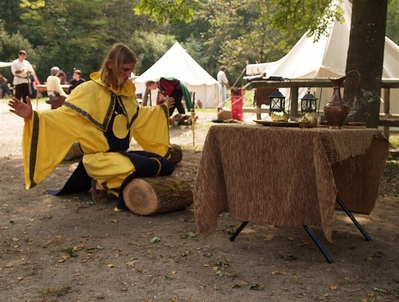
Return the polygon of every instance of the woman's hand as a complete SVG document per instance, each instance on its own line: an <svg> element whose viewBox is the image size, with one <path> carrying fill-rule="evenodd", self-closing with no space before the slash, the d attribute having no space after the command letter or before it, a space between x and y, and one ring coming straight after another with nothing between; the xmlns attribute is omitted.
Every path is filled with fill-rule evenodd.
<svg viewBox="0 0 399 302"><path fill-rule="evenodd" d="M175 102L173 97L170 97L166 96L164 104L165 103L168 107L168 108L172 108Z"/></svg>
<svg viewBox="0 0 399 302"><path fill-rule="evenodd" d="M12 112L21 117L25 119L31 119L32 115L32 105L29 97L26 97L26 102L28 103L24 103L19 100L17 98L13 98L9 101L8 105L13 109L10 109L10 112Z"/></svg>

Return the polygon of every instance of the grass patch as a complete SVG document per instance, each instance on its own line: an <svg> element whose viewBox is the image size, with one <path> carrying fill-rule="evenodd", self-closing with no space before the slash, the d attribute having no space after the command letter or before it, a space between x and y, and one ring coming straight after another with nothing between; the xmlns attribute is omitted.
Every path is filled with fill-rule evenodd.
<svg viewBox="0 0 399 302"><path fill-rule="evenodd" d="M389 141L392 149L399 149L399 134L391 134L389 137Z"/></svg>
<svg viewBox="0 0 399 302"><path fill-rule="evenodd" d="M61 248L57 251L61 252L66 253L70 256L68 257L75 257L78 255L76 254L75 254L72 247L67 247L69 248Z"/></svg>
<svg viewBox="0 0 399 302"><path fill-rule="evenodd" d="M65 285L55 288L47 288L40 290L39 291L40 296L44 298L46 298L50 296L60 297L70 292L71 288L69 286Z"/></svg>

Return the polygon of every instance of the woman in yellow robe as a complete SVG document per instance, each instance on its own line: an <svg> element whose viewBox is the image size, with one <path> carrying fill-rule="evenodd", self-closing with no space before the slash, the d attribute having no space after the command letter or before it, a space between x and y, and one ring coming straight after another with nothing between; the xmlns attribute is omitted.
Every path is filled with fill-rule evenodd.
<svg viewBox="0 0 399 302"><path fill-rule="evenodd" d="M134 52L125 45L118 43L113 46L104 60L100 70L90 75L91 80L79 85L68 97L62 107L55 110L40 112L33 111L28 97L26 104L14 98L9 102L10 110L25 119L23 142L24 167L26 188L29 189L43 181L65 157L74 142L78 141L84 154L80 164L63 189L62 194L91 189L99 196L105 197L107 191L119 197L117 208L125 208L121 191L131 178L172 174L175 166L165 158L169 155L169 106L173 104L172 99L161 105L154 107L143 107L138 105L135 94L135 87L129 78L137 62ZM133 137L145 152L126 152Z"/></svg>

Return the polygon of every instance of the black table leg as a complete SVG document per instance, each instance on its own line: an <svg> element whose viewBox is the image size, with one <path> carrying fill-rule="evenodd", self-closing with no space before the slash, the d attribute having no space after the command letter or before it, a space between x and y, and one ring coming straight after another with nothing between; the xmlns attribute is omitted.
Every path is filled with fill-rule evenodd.
<svg viewBox="0 0 399 302"><path fill-rule="evenodd" d="M303 225L303 226L307 232L314 242L321 252L325 257L328 263L332 263L333 261L333 260L326 250L322 244L318 239L316 235L315 235L310 227L306 225Z"/></svg>
<svg viewBox="0 0 399 302"><path fill-rule="evenodd" d="M229 241L234 241L235 239L248 223L249 222L243 222L237 230L231 235L229 239L231 240Z"/></svg>
<svg viewBox="0 0 399 302"><path fill-rule="evenodd" d="M349 217L358 229L363 235L367 241L371 241L371 238L361 225L359 223L353 215L345 205L341 199L337 196L336 195L336 200L341 207Z"/></svg>

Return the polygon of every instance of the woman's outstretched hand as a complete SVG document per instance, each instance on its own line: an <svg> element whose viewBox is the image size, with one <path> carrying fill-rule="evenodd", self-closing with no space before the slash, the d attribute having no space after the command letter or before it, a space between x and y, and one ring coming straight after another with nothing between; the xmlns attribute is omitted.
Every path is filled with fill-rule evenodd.
<svg viewBox="0 0 399 302"><path fill-rule="evenodd" d="M12 98L8 103L8 105L13 109L10 109L10 112L12 112L21 117L25 119L31 119L32 115L32 105L29 97L26 97L26 102L28 103L24 103L19 100L16 98Z"/></svg>

